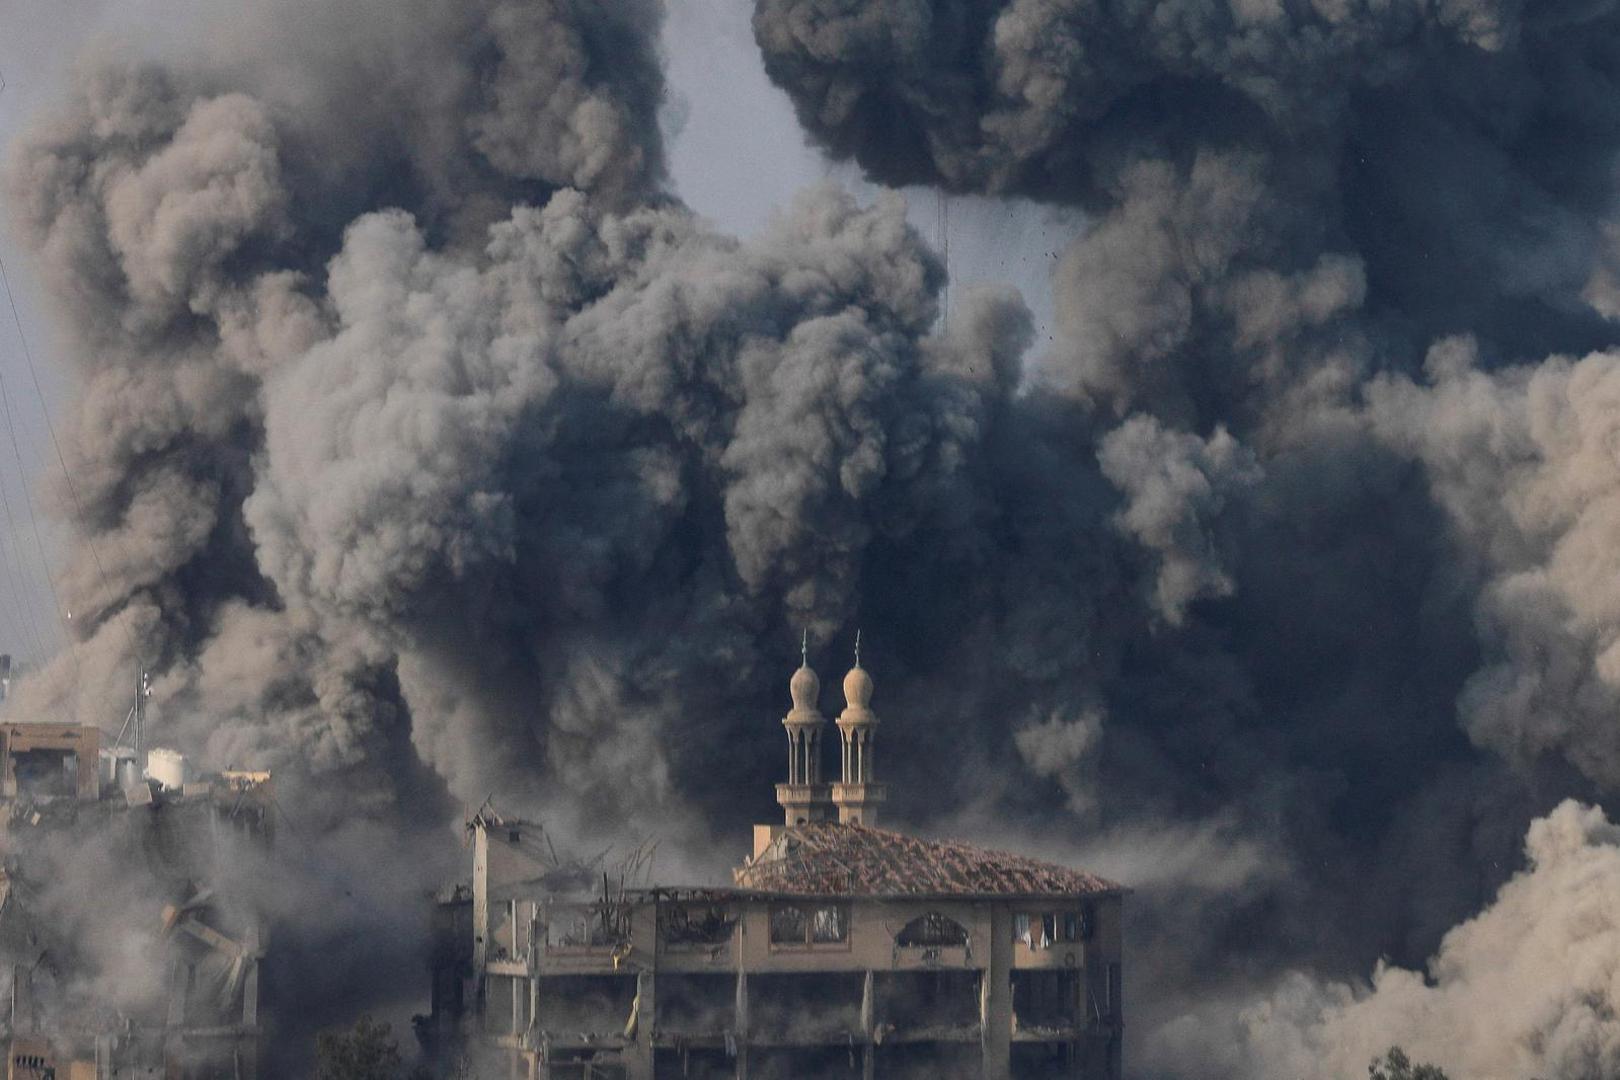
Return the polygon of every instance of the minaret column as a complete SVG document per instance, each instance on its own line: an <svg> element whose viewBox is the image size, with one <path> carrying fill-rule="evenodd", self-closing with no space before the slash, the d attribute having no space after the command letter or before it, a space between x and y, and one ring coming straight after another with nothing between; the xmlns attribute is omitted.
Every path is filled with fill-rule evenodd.
<svg viewBox="0 0 1620 1080"><path fill-rule="evenodd" d="M840 782L833 784L832 796L840 822L874 826L878 807L885 799L885 786L875 782L872 751L878 718L870 706L873 689L872 678L860 663L860 635L857 631L854 666L845 677L843 685L847 705L836 721L842 744L842 770Z"/></svg>
<svg viewBox="0 0 1620 1080"><path fill-rule="evenodd" d="M789 826L833 819L833 806L830 798L831 788L821 778L821 733L827 723L818 708L819 679L807 663L807 634L801 644L801 666L790 679L792 707L782 722L787 732L789 755L788 783L776 785L777 799L784 810L785 824Z"/></svg>

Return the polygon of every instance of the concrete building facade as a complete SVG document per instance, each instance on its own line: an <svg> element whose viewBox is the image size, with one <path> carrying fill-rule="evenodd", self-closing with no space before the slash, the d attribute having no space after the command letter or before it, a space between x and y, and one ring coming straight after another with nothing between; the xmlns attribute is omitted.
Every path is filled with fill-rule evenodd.
<svg viewBox="0 0 1620 1080"><path fill-rule="evenodd" d="M540 827L482 812L469 823L473 860L472 888L441 903L440 923L473 938L464 949L449 941L437 953L434 1013L424 1024L442 1040L457 1031L516 1078L653 1078L962 1077L1119 1079L1122 1065L1121 887L1090 874L1012 854L906 835L875 824L884 791L876 779L873 683L858 658L844 683L847 704L837 723L841 766L838 782L823 782L817 751L826 725L815 705L820 684L807 662L792 676L787 717L788 781L776 787L783 823L755 827L754 849L725 888L641 888L608 872L560 859ZM460 965L464 981L445 975L444 964Z"/></svg>
<svg viewBox="0 0 1620 1080"><path fill-rule="evenodd" d="M98 728L78 724L12 723L0 726L0 799L68 797L92 802L100 797L98 769L101 732Z"/></svg>

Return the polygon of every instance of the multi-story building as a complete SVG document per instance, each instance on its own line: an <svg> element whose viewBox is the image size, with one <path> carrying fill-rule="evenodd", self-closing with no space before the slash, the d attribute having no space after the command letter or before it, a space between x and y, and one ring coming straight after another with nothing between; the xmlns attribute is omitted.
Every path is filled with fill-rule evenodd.
<svg viewBox="0 0 1620 1080"><path fill-rule="evenodd" d="M164 769L142 776L138 755L124 749L100 750L101 730L79 725L10 723L0 726L0 979L0 1038L7 1080L253 1080L260 1075L262 1030L259 1017L260 965L268 946L267 931L250 891L228 877L233 860L223 848L238 843L269 844L274 833L274 795L270 773L233 771L193 778L178 753L152 751ZM132 955L151 957L145 993L136 993L130 968L120 972L128 998L142 1003L128 1013L85 991L104 979L72 926L43 917L33 876L49 851L59 859L82 848L87 858L108 860L99 873L109 883L128 878L133 896L170 898L159 913L138 902L116 913Z"/></svg>
<svg viewBox="0 0 1620 1080"><path fill-rule="evenodd" d="M756 827L753 851L726 888L640 888L624 876L560 858L540 827L482 811L471 823L473 886L442 899L437 916L447 935L437 952L433 1014L422 1031L441 1052L459 1031L479 1057L518 1078L575 1078L1068 1077L1115 1080L1121 1075L1121 887L1087 873L1011 854L916 837L876 826L884 788L875 780L873 685L858 658L843 682L847 705L837 720L842 772L835 783L822 780L820 750L826 724L817 707L819 681L806 662L790 679L788 782L776 786L784 822Z"/></svg>

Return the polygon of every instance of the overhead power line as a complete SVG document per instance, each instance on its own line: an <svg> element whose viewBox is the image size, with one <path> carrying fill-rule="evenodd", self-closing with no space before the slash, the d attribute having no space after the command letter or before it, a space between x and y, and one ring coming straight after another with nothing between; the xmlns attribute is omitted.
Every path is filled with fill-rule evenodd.
<svg viewBox="0 0 1620 1080"><path fill-rule="evenodd" d="M116 595L95 544L78 490L66 461L51 416L11 286L3 257L0 257L0 284L3 288L43 419L73 507L76 521L80 524L82 537L91 556L101 582L109 600ZM141 658L132 630L125 624L124 628L132 658L140 666ZM59 612L64 612L52 581L51 591ZM71 646L75 638L70 631L67 635ZM47 566L47 581L51 577Z"/></svg>
<svg viewBox="0 0 1620 1080"><path fill-rule="evenodd" d="M42 569L55 609L59 616L64 612L49 564L49 560L39 527L26 475L26 468L17 436L13 413L3 373L0 373L0 416L4 421L23 491L24 503ZM77 682L78 672L77 654L72 635L68 632L67 637Z"/></svg>

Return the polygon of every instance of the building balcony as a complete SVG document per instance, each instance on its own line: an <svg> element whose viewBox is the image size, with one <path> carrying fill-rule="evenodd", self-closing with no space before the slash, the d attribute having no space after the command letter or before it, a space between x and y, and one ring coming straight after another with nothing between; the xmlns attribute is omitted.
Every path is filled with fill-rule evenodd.
<svg viewBox="0 0 1620 1080"><path fill-rule="evenodd" d="M895 1045L921 1043L977 1043L981 1041L983 1030L979 1022L952 1024L917 1024L906 1026L896 1026L889 1024L880 1024L874 1030L872 1040L876 1045Z"/></svg>
<svg viewBox="0 0 1620 1080"><path fill-rule="evenodd" d="M975 963L969 948L964 945L919 945L915 946L896 946L893 953L894 968L898 970L921 969L961 969L978 968L984 966Z"/></svg>

